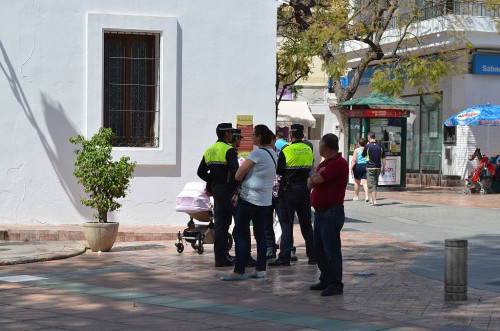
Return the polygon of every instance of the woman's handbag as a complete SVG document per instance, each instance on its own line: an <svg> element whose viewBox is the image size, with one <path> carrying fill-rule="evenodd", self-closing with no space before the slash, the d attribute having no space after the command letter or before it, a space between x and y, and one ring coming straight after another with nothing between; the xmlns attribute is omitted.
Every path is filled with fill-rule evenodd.
<svg viewBox="0 0 500 331"><path fill-rule="evenodd" d="M239 183L237 187L235 189L232 195L231 196L231 204L235 207L237 207L239 203L239 201L241 190L241 183Z"/></svg>

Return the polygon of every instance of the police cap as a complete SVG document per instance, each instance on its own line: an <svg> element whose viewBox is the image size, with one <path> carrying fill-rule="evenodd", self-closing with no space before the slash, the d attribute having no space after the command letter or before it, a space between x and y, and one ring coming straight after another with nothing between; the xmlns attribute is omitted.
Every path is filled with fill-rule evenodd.
<svg viewBox="0 0 500 331"><path fill-rule="evenodd" d="M232 123L221 123L217 125L216 131L217 133L224 132L230 130L228 131L234 132L235 129L232 127Z"/></svg>
<svg viewBox="0 0 500 331"><path fill-rule="evenodd" d="M302 132L302 134L304 130L304 126L301 124L292 124L291 127L291 133L300 132Z"/></svg>

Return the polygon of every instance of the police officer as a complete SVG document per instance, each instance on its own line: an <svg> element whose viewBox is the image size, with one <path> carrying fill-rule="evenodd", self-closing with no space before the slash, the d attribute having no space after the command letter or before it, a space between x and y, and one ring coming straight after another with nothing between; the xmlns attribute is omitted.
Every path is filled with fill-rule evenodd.
<svg viewBox="0 0 500 331"><path fill-rule="evenodd" d="M304 134L304 126L300 124L292 124L290 132L291 144L283 148L278 159L277 174L281 175L280 190L276 208L282 231L280 246L280 252L276 260L267 264L270 266L290 266L291 253L293 244L293 228L295 213L297 214L302 234L306 243L306 253L309 259L308 264L316 264L316 261L313 244L313 230L311 222L311 214L310 191L307 185L307 179L313 167L313 152L311 148L303 142Z"/></svg>
<svg viewBox="0 0 500 331"><path fill-rule="evenodd" d="M231 123L221 123L217 126L216 133L218 138L217 142L206 150L198 168L197 175L211 186L214 203L214 216L215 234L214 243L215 265L217 267L231 266L234 264L231 258L228 254L229 246L228 232L235 210L231 202L230 198L237 185L234 176L239 167L237 157L237 152L230 144L234 130Z"/></svg>

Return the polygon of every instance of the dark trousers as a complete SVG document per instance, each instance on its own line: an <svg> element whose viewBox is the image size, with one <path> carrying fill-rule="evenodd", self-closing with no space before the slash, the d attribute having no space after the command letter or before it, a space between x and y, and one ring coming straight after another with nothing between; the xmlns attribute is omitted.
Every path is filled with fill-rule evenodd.
<svg viewBox="0 0 500 331"><path fill-rule="evenodd" d="M229 246L228 233L232 221L233 215L237 212L231 203L230 196L232 192L231 188L226 185L217 185L213 188L214 206L214 231L215 229L214 238L214 253L216 261L221 261L226 259L226 256L230 248Z"/></svg>
<svg viewBox="0 0 500 331"><path fill-rule="evenodd" d="M291 254L291 249L293 245L293 233L294 217L296 212L300 224L301 232L306 244L306 253L309 259L315 259L314 242L314 233L311 220L310 190L305 183L301 184L289 184L280 194L276 207L282 232L280 247L279 259L289 261Z"/></svg>
<svg viewBox="0 0 500 331"><path fill-rule="evenodd" d="M234 272L242 275L245 271L246 259L250 244L247 238L247 234L249 231L249 225L252 220L254 236L257 243L257 262L255 270L260 271L266 271L266 251L265 228L266 216L271 206L258 206L244 200L240 200L237 216L235 220L235 225L233 231L233 237L235 241L235 250L236 254Z"/></svg>
<svg viewBox="0 0 500 331"><path fill-rule="evenodd" d="M337 287L343 290L342 275L343 270L342 263L341 242L340 233L345 221L344 205L335 206L321 210L315 212L314 229L314 242L316 254L317 264L320 271L319 281Z"/></svg>
<svg viewBox="0 0 500 331"><path fill-rule="evenodd" d="M276 200L274 197L272 200L272 204L268 209L266 217L265 228L265 233L266 245L268 250L272 249L274 252L276 249L276 239L274 231L274 211L276 207Z"/></svg>
<svg viewBox="0 0 500 331"><path fill-rule="evenodd" d="M213 189L214 205L214 250L215 260L218 261L225 260L231 248L229 245L229 237L228 239L229 229L233 216L235 219L239 208L233 206L231 202L231 196L234 189L229 187L226 185L215 185ZM251 239L249 226L247 228L246 235L246 239L248 242L248 247L247 258L251 256Z"/></svg>

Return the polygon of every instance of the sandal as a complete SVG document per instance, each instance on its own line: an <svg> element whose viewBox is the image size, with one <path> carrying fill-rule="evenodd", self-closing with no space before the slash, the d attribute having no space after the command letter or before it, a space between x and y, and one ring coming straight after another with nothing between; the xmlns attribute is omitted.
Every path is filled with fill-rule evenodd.
<svg viewBox="0 0 500 331"><path fill-rule="evenodd" d="M246 277L242 274L237 274L233 275L225 275L220 278L221 281L241 281L245 279Z"/></svg>
<svg viewBox="0 0 500 331"><path fill-rule="evenodd" d="M255 271L253 272L248 275L248 278L253 278L260 279L265 278L265 271Z"/></svg>

